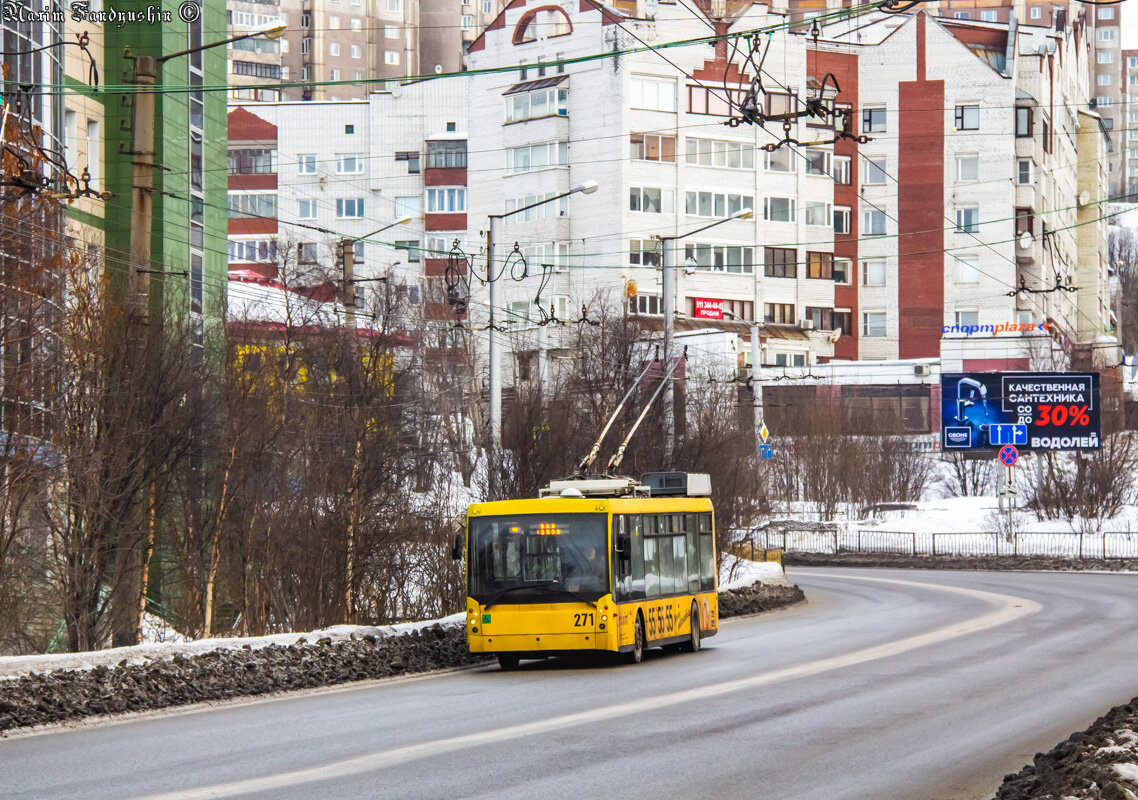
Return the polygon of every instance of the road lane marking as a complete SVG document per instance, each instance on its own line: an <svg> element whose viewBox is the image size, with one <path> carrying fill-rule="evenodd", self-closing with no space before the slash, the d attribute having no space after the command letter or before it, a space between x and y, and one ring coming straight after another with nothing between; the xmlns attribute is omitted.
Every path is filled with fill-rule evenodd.
<svg viewBox="0 0 1138 800"><path fill-rule="evenodd" d="M887 578L825 574L827 578L871 582L929 589L979 600L993 606L993 610L974 618L944 626L935 630L838 656L829 657L744 678L536 721L375 752L315 767L293 770L272 775L141 797L136 800L208 800L276 790L367 773L408 762L483 745L503 742L627 716L660 710L684 703L699 701L792 679L808 677L846 667L890 657L1006 624L1040 611L1043 606L1028 599L974 589Z"/></svg>

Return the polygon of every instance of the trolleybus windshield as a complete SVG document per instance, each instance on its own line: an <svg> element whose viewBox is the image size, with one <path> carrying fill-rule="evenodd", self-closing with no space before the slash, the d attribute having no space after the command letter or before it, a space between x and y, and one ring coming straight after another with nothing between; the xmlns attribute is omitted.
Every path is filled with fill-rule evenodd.
<svg viewBox="0 0 1138 800"><path fill-rule="evenodd" d="M607 514L569 514L524 514L470 518L470 596L482 603L525 603L585 600L592 601L609 592L607 548Z"/></svg>

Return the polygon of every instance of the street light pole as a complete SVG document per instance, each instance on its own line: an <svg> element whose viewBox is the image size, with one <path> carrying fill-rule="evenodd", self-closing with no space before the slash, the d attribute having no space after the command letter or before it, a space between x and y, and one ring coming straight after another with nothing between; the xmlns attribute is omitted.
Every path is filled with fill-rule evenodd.
<svg viewBox="0 0 1138 800"><path fill-rule="evenodd" d="M487 233L487 278L489 298L488 349L489 387L490 445L488 456L488 492L491 500L499 499L499 462L502 444L501 359L501 342L495 319L498 297L497 279L501 275L495 275L495 251L496 223L500 220L575 194L591 194L597 190L598 184L594 181L587 181L570 190L546 199L535 202L506 213L489 215L489 227Z"/></svg>
<svg viewBox="0 0 1138 800"><path fill-rule="evenodd" d="M727 217L713 222L679 236L660 236L662 251L662 277L661 284L664 327L663 369L667 386L664 392L663 407L663 439L665 468L671 467L674 454L675 438L675 424L674 397L675 386L673 373L669 371L674 334L675 271L674 254L677 241L736 219L750 219L753 215L753 209L743 208Z"/></svg>
<svg viewBox="0 0 1138 800"><path fill-rule="evenodd" d="M411 222L411 216L405 216L398 220L359 237L345 237L340 240L338 245L342 271L342 289L341 294L342 302L345 307L345 321L350 332L354 332L356 328L356 294L354 286L357 282L354 276L354 245L358 242L364 241L391 228L401 225L405 225Z"/></svg>

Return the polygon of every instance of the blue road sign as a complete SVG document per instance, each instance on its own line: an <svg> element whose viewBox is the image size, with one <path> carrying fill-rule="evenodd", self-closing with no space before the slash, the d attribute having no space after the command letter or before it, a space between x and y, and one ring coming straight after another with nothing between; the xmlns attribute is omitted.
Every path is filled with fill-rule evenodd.
<svg viewBox="0 0 1138 800"><path fill-rule="evenodd" d="M999 451L999 458L1002 463L1007 466L1014 466L1018 459L1018 451L1016 447L1012 445L1006 445Z"/></svg>
<svg viewBox="0 0 1138 800"><path fill-rule="evenodd" d="M993 424L988 426L989 444L993 446L1011 445L1024 446L1028 445L1028 426L1024 424Z"/></svg>
<svg viewBox="0 0 1138 800"><path fill-rule="evenodd" d="M759 448L761 458L766 459L773 459L773 445L765 444L761 444Z"/></svg>

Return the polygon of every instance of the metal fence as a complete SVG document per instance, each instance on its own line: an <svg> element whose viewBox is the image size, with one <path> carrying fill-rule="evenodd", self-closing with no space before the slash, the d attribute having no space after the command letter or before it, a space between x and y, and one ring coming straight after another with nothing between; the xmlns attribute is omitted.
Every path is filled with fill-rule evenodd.
<svg viewBox="0 0 1138 800"><path fill-rule="evenodd" d="M1009 537L1006 533L990 532L923 533L851 528L826 531L813 530L753 531L745 534L745 542L757 549L781 548L785 552L831 554L844 552L942 556L1032 556L1092 559L1138 558L1138 532L1077 533L1073 532L1028 532L1016 533Z"/></svg>

